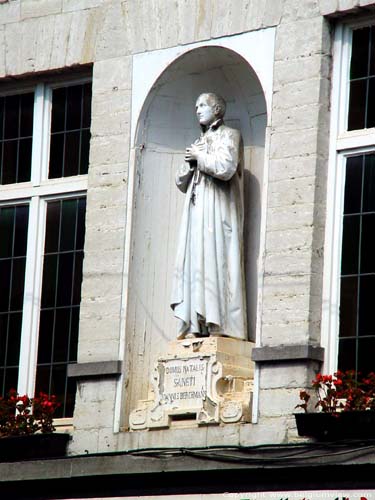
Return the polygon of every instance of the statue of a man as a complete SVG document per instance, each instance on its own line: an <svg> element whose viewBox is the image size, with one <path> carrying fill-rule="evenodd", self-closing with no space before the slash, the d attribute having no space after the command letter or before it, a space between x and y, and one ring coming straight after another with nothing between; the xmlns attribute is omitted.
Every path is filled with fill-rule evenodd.
<svg viewBox="0 0 375 500"><path fill-rule="evenodd" d="M225 126L223 121L226 105L224 99L212 93L206 93L199 96L196 103L196 112L202 131L200 138L185 150L185 163L177 174L176 181L177 186L186 196L180 228L174 277L171 306L175 315L179 320L179 338L198 336L221 335L247 340L243 251L243 146L240 131Z"/></svg>

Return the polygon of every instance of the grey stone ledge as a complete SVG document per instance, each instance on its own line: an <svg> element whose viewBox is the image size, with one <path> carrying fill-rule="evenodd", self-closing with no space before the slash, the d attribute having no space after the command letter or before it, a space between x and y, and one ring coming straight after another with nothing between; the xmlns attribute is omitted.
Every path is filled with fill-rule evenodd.
<svg viewBox="0 0 375 500"><path fill-rule="evenodd" d="M255 347L252 351L252 360L258 363L264 363L299 360L324 361L324 348L319 346L310 345L306 344L307 345L290 345Z"/></svg>
<svg viewBox="0 0 375 500"><path fill-rule="evenodd" d="M75 378L91 378L112 377L116 377L120 375L122 370L122 362L119 360L115 360L111 361L92 362L84 363L76 363L68 365L68 377Z"/></svg>

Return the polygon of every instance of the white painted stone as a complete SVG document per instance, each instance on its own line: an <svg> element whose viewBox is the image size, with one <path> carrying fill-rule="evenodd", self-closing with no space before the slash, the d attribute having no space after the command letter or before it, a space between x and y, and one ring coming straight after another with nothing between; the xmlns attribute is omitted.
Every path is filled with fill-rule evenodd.
<svg viewBox="0 0 375 500"><path fill-rule="evenodd" d="M320 52L325 47L327 42L325 38L329 39L328 28L325 26L323 17L318 16L311 19L306 19L291 23L282 24L278 27L275 54L275 61L304 56L308 56L312 54Z"/></svg>
<svg viewBox="0 0 375 500"><path fill-rule="evenodd" d="M78 11L95 7L100 7L103 3L103 0L62 0L63 4L63 12ZM106 0L104 0L104 2L106 2Z"/></svg>
<svg viewBox="0 0 375 500"><path fill-rule="evenodd" d="M0 9L0 24L14 23L20 21L21 17L21 0L13 1L1 4Z"/></svg>
<svg viewBox="0 0 375 500"><path fill-rule="evenodd" d="M284 2L284 5L282 21L286 23L287 22L294 22L300 19L312 18L316 17L320 14L319 7L316 0L289 0L286 2Z"/></svg>
<svg viewBox="0 0 375 500"><path fill-rule="evenodd" d="M280 345L280 339L283 339L283 342L298 343L306 343L311 331L311 323L309 317L301 321L296 321L289 317L288 320L283 322L271 320L268 324L263 320L262 327L262 340L266 345L275 346Z"/></svg>
<svg viewBox="0 0 375 500"><path fill-rule="evenodd" d="M91 137L90 148L90 165L109 165L113 163L120 163L129 158L129 144L128 137L120 134L121 135L115 135L95 137ZM100 191L97 192L100 196Z"/></svg>
<svg viewBox="0 0 375 500"><path fill-rule="evenodd" d="M82 326L80 330L80 336L82 333L82 337L80 340L79 349L78 362L112 361L114 359L118 359L119 351L119 343L115 341L111 341L106 339L96 341L91 339L90 336L93 332L96 334L95 329L100 330L102 332L110 328L115 328L118 333L119 329L119 321L117 317L112 323L105 321L99 324L97 321L92 321L92 325L88 330ZM112 421L107 424L112 425L114 421ZM99 424L99 429L104 423Z"/></svg>
<svg viewBox="0 0 375 500"><path fill-rule="evenodd" d="M101 12L94 9L75 12L72 16L72 20L71 24L65 62L66 65L90 63L94 60L94 55L96 40L98 29L101 23Z"/></svg>
<svg viewBox="0 0 375 500"><path fill-rule="evenodd" d="M312 127L297 131L291 131L272 133L271 139L270 156L271 159L276 159L301 156L306 155L315 154L317 149L318 131L316 127Z"/></svg>
<svg viewBox="0 0 375 500"><path fill-rule="evenodd" d="M129 21L126 17L122 5L119 1L114 1L107 5L107 8L102 10L101 21L97 38L95 50L95 60L103 60L130 53L129 29L128 25Z"/></svg>
<svg viewBox="0 0 375 500"><path fill-rule="evenodd" d="M359 0L339 0L338 3L339 3L338 7L339 11L346 11L351 10L359 6Z"/></svg>
<svg viewBox="0 0 375 500"><path fill-rule="evenodd" d="M65 14L53 18L54 30L52 41L52 45L50 57L50 64L51 68L55 68L64 67L65 63L67 50L70 37L70 32L73 19L73 14Z"/></svg>
<svg viewBox="0 0 375 500"><path fill-rule="evenodd" d="M324 15L329 15L337 11L338 9L338 0L319 0L319 5L321 14Z"/></svg>
<svg viewBox="0 0 375 500"><path fill-rule="evenodd" d="M284 4L283 0L266 0L264 12L263 17L263 26L265 27L278 25L281 21L283 12Z"/></svg>
<svg viewBox="0 0 375 500"><path fill-rule="evenodd" d="M93 95L96 96L102 93L113 93L131 90L131 82L132 78L131 74L132 64L132 58L127 56L115 58L102 61L95 62L93 70Z"/></svg>
<svg viewBox="0 0 375 500"><path fill-rule="evenodd" d="M269 188L269 194L268 205L270 208L281 207L286 207L296 205L306 205L314 202L315 190L315 178L311 176L309 177L304 177L279 181L270 183ZM298 222L295 227L299 227Z"/></svg>
<svg viewBox="0 0 375 500"><path fill-rule="evenodd" d="M312 204L302 203L304 204L285 206L276 206L278 207L268 209L267 228L271 230L294 229L305 225L309 226L313 224L314 218L314 205Z"/></svg>
<svg viewBox="0 0 375 500"><path fill-rule="evenodd" d="M260 371L260 385L262 389L278 389L286 387L298 389L304 385L310 386L312 381L316 374L316 369L318 369L318 363L310 363L310 366L306 367L305 365L305 361L301 360L300 362L289 362L287 365L284 361L279 364L276 362L272 365L264 365ZM295 392L298 398L298 391Z"/></svg>
<svg viewBox="0 0 375 500"><path fill-rule="evenodd" d="M285 85L303 80L306 85L313 84L314 79L318 76L322 78L329 78L331 67L331 59L329 55L323 58L321 54L311 54L310 56L276 61L274 69L275 73L274 90L279 91ZM295 89L292 87L287 89L289 94L294 93ZM300 96L293 102L297 105L301 96ZM301 90L298 86L296 91L301 92Z"/></svg>
<svg viewBox="0 0 375 500"><path fill-rule="evenodd" d="M99 451L98 443L99 437L99 433L98 429L80 429L75 428L74 433L72 433L72 440L69 444L69 454L76 455L95 453Z"/></svg>
<svg viewBox="0 0 375 500"><path fill-rule="evenodd" d="M326 161L314 155L310 155L308 156L302 156L297 158L275 159L270 162L269 169L269 180L271 183L279 181L292 180L300 178L313 177L320 168L320 164L326 165Z"/></svg>
<svg viewBox="0 0 375 500"><path fill-rule="evenodd" d="M22 0L21 5L21 19L25 19L34 17L38 17L47 16L60 13L62 10L62 4L63 0Z"/></svg>
<svg viewBox="0 0 375 500"><path fill-rule="evenodd" d="M241 426L239 430L240 434L240 446L249 446L258 444L273 443L285 443L287 435L287 425L286 427L287 418L283 417L275 417L271 418L262 416L262 419L255 426Z"/></svg>
<svg viewBox="0 0 375 500"><path fill-rule="evenodd" d="M294 388L290 389L280 388L282 389L272 389L264 390L260 393L259 406L259 412L261 417L275 417L291 415L294 411L296 406L299 402L299 391Z"/></svg>

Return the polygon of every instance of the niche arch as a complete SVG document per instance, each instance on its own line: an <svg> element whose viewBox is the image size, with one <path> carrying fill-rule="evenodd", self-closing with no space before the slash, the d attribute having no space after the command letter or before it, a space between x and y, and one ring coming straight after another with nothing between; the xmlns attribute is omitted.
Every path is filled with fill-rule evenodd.
<svg viewBox="0 0 375 500"><path fill-rule="evenodd" d="M202 92L216 92L223 96L227 103L225 123L234 128L240 129L244 140L245 158L245 266L247 289L248 332L249 340L255 340L256 317L258 288L261 211L261 196L263 180L265 139L267 122L267 105L260 81L252 68L244 58L231 49L210 45L193 49L180 56L168 66L155 82L145 100L139 118L135 135L135 164L131 243L129 257L129 279L126 330L127 373L132 374L127 390L127 408L134 408L139 400L147 399L151 368L158 355L164 351L168 343L176 338L177 324L169 305L178 233L178 226L181 216L184 197L175 186L175 173L183 159L185 148L197 138L200 132L194 109L196 99Z"/></svg>

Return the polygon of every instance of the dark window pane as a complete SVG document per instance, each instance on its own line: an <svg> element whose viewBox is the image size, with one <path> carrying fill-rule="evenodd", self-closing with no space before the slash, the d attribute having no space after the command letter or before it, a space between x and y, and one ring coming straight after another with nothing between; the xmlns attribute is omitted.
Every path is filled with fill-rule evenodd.
<svg viewBox="0 0 375 500"><path fill-rule="evenodd" d="M58 255L48 255L44 257L43 277L42 296L42 308L51 307L55 306L56 283L57 277L57 267Z"/></svg>
<svg viewBox="0 0 375 500"><path fill-rule="evenodd" d="M0 97L0 140L3 140L4 138L3 134L4 132L4 126L5 108L5 97Z"/></svg>
<svg viewBox="0 0 375 500"><path fill-rule="evenodd" d="M65 158L63 174L64 177L70 177L68 176L78 175L79 171L79 164L80 142L80 132L78 131L66 133L65 140Z"/></svg>
<svg viewBox="0 0 375 500"><path fill-rule="evenodd" d="M26 182L30 181L31 175L31 168L32 146L32 138L28 139L20 139L19 144L18 172L17 182Z"/></svg>
<svg viewBox="0 0 375 500"><path fill-rule="evenodd" d="M80 169L79 174L83 175L87 174L88 170L89 160L89 155L90 139L91 135L89 130L83 130L81 134L81 150Z"/></svg>
<svg viewBox="0 0 375 500"><path fill-rule="evenodd" d="M83 246L85 213L85 198L75 198L63 200L59 202L49 202L47 209L46 240L44 261L42 306L40 324L40 336L37 373L37 392L41 390L56 394L64 403L60 409L57 416L71 416L73 411L76 385L74 381L69 383L66 375L67 365L70 361L76 361L77 355L80 292L82 276L82 267L83 253L82 249L76 250L77 243ZM57 253L52 255L46 255L47 249ZM46 296L53 296L49 301ZM52 307L47 311L44 307Z"/></svg>
<svg viewBox="0 0 375 500"><path fill-rule="evenodd" d="M34 97L34 93L27 93L29 94L24 94L20 96L21 100L21 122L20 137L31 137L33 132L33 119Z"/></svg>
<svg viewBox="0 0 375 500"><path fill-rule="evenodd" d="M46 363L51 362L52 356L53 331L54 327L54 310L42 310L40 317L39 335L38 346L38 363Z"/></svg>
<svg viewBox="0 0 375 500"><path fill-rule="evenodd" d="M82 174L86 174L88 169L89 147L90 134L89 127L91 120L91 82L90 84L78 85L54 91L53 107L56 106L56 117L53 109L52 114L52 129L49 176L49 178L65 177Z"/></svg>
<svg viewBox="0 0 375 500"><path fill-rule="evenodd" d="M10 258L5 260L0 260L0 274L1 278L0 299L0 312L7 312L9 309L9 303L11 287L11 274L12 262Z"/></svg>
<svg viewBox="0 0 375 500"><path fill-rule="evenodd" d="M375 321L374 306L375 284L375 276L360 276L359 301L359 320L358 335L368 335L375 334Z"/></svg>
<svg viewBox="0 0 375 500"><path fill-rule="evenodd" d="M359 156L355 156L347 158L346 167L345 187L344 210L344 214L359 213L361 209L361 200L362 178L362 174L363 156L361 155Z"/></svg>
<svg viewBox="0 0 375 500"><path fill-rule="evenodd" d="M73 297L72 304L75 305L79 305L81 300L81 293L82 275L83 253L81 252L76 254L75 259L74 281L73 286Z"/></svg>
<svg viewBox="0 0 375 500"><path fill-rule="evenodd" d="M47 205L46 235L45 238L45 253L58 252L59 239L60 217L60 213L61 201L55 202L49 202Z"/></svg>
<svg viewBox="0 0 375 500"><path fill-rule="evenodd" d="M375 214L368 214L362 216L362 227L361 250L361 273L366 273L375 272Z"/></svg>
<svg viewBox="0 0 375 500"><path fill-rule="evenodd" d="M5 362L6 349L8 332L8 327L9 315L7 314L0 314L0 366L4 366Z"/></svg>
<svg viewBox="0 0 375 500"><path fill-rule="evenodd" d="M371 154L365 156L365 168L364 173L363 196L363 211L366 212L375 211L375 155Z"/></svg>
<svg viewBox="0 0 375 500"><path fill-rule="evenodd" d="M374 363L375 356L375 338L363 338L358 340L358 367L362 374L367 374L375 370L375 361Z"/></svg>
<svg viewBox="0 0 375 500"><path fill-rule="evenodd" d="M16 212L15 229L14 252L14 256L26 256L27 241L28 219L28 206L18 206L15 208ZM0 233L1 235L1 228Z"/></svg>
<svg viewBox="0 0 375 500"><path fill-rule="evenodd" d="M90 128L91 120L91 110L92 92L92 88L91 83L86 83L88 84L83 85L83 108L82 127L85 128Z"/></svg>
<svg viewBox="0 0 375 500"><path fill-rule="evenodd" d="M66 306L71 305L72 297L72 289L73 273L74 257L73 253L67 253L65 254L60 254L59 257L58 283L57 290L57 299L56 306Z"/></svg>
<svg viewBox="0 0 375 500"><path fill-rule="evenodd" d="M22 313L14 313L9 315L9 332L8 339L7 362L7 366L17 366L19 363L20 345L21 337L22 317Z"/></svg>
<svg viewBox="0 0 375 500"><path fill-rule="evenodd" d="M358 273L359 242L360 216L345 216L344 219L342 248L342 266L341 271L342 275L345 275Z"/></svg>
<svg viewBox="0 0 375 500"><path fill-rule="evenodd" d="M367 27L353 30L352 55L351 59L350 72L350 79L356 78L368 76L368 66L369 46L370 28Z"/></svg>
<svg viewBox="0 0 375 500"><path fill-rule="evenodd" d="M21 310L23 306L24 284L26 258L18 258L13 260L12 280L11 299L10 306L12 311Z"/></svg>
<svg viewBox="0 0 375 500"><path fill-rule="evenodd" d="M85 218L86 202L86 198L80 198L78 201L78 211L77 228L76 245L76 250L83 249L84 245L85 229Z"/></svg>
<svg viewBox="0 0 375 500"><path fill-rule="evenodd" d="M51 367L52 366L49 365L45 366L37 366L36 385L35 394L39 394L40 392L44 392L48 394L50 393L50 379Z"/></svg>
<svg viewBox="0 0 375 500"><path fill-rule="evenodd" d="M339 346L339 351L338 368L343 371L356 369L356 339L340 339Z"/></svg>
<svg viewBox="0 0 375 500"><path fill-rule="evenodd" d="M69 356L68 361L73 362L77 361L78 340L79 322L79 306L71 309L72 313L71 322L70 345L69 346Z"/></svg>
<svg viewBox="0 0 375 500"><path fill-rule="evenodd" d="M3 159L2 180L2 184L6 184L15 183L17 175L18 155L18 141L13 140L11 141L5 141L3 144Z"/></svg>
<svg viewBox="0 0 375 500"><path fill-rule="evenodd" d="M348 121L348 130L353 130L360 129L365 127L366 94L367 88L367 80L361 80L357 81L352 81L350 84L349 114Z"/></svg>
<svg viewBox="0 0 375 500"><path fill-rule="evenodd" d="M61 233L60 249L58 250L65 251L74 250L75 246L76 223L76 219L77 199L73 199L69 200L64 200L62 203Z"/></svg>
<svg viewBox="0 0 375 500"><path fill-rule="evenodd" d="M54 341L54 353L53 360L56 362L67 362L68 358L69 340L70 334L71 308L69 308L56 309L56 319Z"/></svg>
<svg viewBox="0 0 375 500"><path fill-rule="evenodd" d="M76 130L81 128L81 117L82 95L82 85L67 87L67 115L66 130Z"/></svg>
<svg viewBox="0 0 375 500"><path fill-rule="evenodd" d="M67 386L65 404L65 416L68 417L72 417L73 415L75 403L76 385L76 381L68 377L67 382Z"/></svg>
<svg viewBox="0 0 375 500"><path fill-rule="evenodd" d="M17 138L19 135L19 116L20 98L19 94L14 96L7 96L5 99L5 117L4 138L6 139Z"/></svg>
<svg viewBox="0 0 375 500"><path fill-rule="evenodd" d="M357 308L358 277L350 277L348 278L342 278L341 282L340 305L340 337L356 336Z"/></svg>
<svg viewBox="0 0 375 500"><path fill-rule="evenodd" d="M63 176L64 151L64 142L65 138L64 134L55 134L51 136L50 155L49 174L49 178L59 178Z"/></svg>
<svg viewBox="0 0 375 500"><path fill-rule="evenodd" d="M16 389L18 384L18 367L14 368L7 368L5 371L3 384L4 382L4 394L8 394L11 389Z"/></svg>
<svg viewBox="0 0 375 500"><path fill-rule="evenodd" d="M366 128L368 128L375 127L375 108L374 110L375 104L375 78L370 78L368 84L368 96L367 113L367 117Z"/></svg>
<svg viewBox="0 0 375 500"><path fill-rule="evenodd" d="M12 256L13 252L13 242L14 220L14 207L5 207L0 209L0 258L8 257Z"/></svg>
<svg viewBox="0 0 375 500"><path fill-rule="evenodd" d="M372 26L371 29L371 41L370 46L371 44L370 50L371 54L370 55L370 66L369 75L375 75L375 33L374 26Z"/></svg>
<svg viewBox="0 0 375 500"><path fill-rule="evenodd" d="M67 374L67 367L64 363L63 365L54 365L52 369L52 377L50 391L51 393L56 395L59 401L64 401L66 405ZM57 410L56 416L63 416L62 412L65 405L64 405ZM70 415L65 414L66 417Z"/></svg>
<svg viewBox="0 0 375 500"><path fill-rule="evenodd" d="M53 89L52 106L52 120L51 129L52 133L65 130L65 116L66 94L66 88Z"/></svg>

